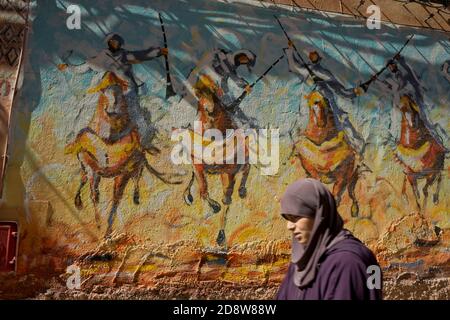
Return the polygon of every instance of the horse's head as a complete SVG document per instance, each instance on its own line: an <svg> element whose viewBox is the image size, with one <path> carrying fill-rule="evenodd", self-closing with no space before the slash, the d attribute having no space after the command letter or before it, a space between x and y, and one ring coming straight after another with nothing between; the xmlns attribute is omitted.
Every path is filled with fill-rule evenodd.
<svg viewBox="0 0 450 320"><path fill-rule="evenodd" d="M309 95L304 95L305 99L307 99L309 108L310 110L310 114L312 117L316 126L321 127L325 127L327 124L327 120L329 109L329 105L327 100L320 92L316 91L312 91Z"/></svg>
<svg viewBox="0 0 450 320"><path fill-rule="evenodd" d="M220 103L220 99L223 95L223 91L215 82L210 76L202 74L194 85L195 94L204 110L210 115L214 113L215 109Z"/></svg>
<svg viewBox="0 0 450 320"><path fill-rule="evenodd" d="M400 102L399 106L404 118L405 119L408 126L412 129L417 129L419 125L419 108L417 104L412 100L410 96L406 95L405 95L400 98Z"/></svg>
<svg viewBox="0 0 450 320"><path fill-rule="evenodd" d="M127 114L127 106L125 97L124 92L128 90L128 82L118 77L115 73L111 72L106 72L103 77L100 83L95 87L88 90L88 93L100 93L99 103L108 116L113 117L119 117L123 116Z"/></svg>

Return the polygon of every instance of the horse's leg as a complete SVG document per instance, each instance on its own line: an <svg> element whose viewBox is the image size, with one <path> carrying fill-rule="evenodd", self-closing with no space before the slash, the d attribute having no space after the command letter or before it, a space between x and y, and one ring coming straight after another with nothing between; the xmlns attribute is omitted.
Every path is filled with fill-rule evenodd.
<svg viewBox="0 0 450 320"><path fill-rule="evenodd" d="M77 157L80 163L81 167L81 177L80 184L77 191L74 201L75 207L79 210L83 209L83 205L81 197L81 193L82 189L88 180L88 178L86 168L80 157L78 153Z"/></svg>
<svg viewBox="0 0 450 320"><path fill-rule="evenodd" d="M205 175L203 165L194 165L194 173L199 186L199 189L201 198L207 201L209 206L212 208L214 213L218 213L221 209L221 208L220 204L216 201L210 198L208 193L206 176Z"/></svg>
<svg viewBox="0 0 450 320"><path fill-rule="evenodd" d="M91 199L94 204L98 204L99 200L99 189L98 189L100 181L100 176L94 172L90 175L90 183Z"/></svg>
<svg viewBox="0 0 450 320"><path fill-rule="evenodd" d="M421 210L421 206L419 202L420 198L420 195L417 184L417 180L416 176L412 173L406 173L406 176L412 188L414 196L415 196L416 203L419 210Z"/></svg>
<svg viewBox="0 0 450 320"><path fill-rule="evenodd" d="M402 188L402 196L406 201L409 205L409 202L406 192L407 177L406 173L404 176Z"/></svg>
<svg viewBox="0 0 450 320"><path fill-rule="evenodd" d="M236 173L222 173L221 175L224 197L222 201L226 206L226 210L223 211L220 223L220 228L216 239L216 243L221 247L225 242L225 237L226 239L225 232L226 218L229 210L229 206L232 201L232 196L236 179Z"/></svg>
<svg viewBox="0 0 450 320"><path fill-rule="evenodd" d="M336 203L337 208L340 204L342 197L342 196L345 191L346 186L347 188L347 183L346 176L342 175L339 175L336 180L333 187L333 194L335 195Z"/></svg>
<svg viewBox="0 0 450 320"><path fill-rule="evenodd" d="M105 238L106 238L111 234L112 230L112 228L119 204L124 192L124 190L130 177L129 175L121 175L114 178L114 182L113 201L112 205L108 219L108 226L105 234Z"/></svg>
<svg viewBox="0 0 450 320"><path fill-rule="evenodd" d="M190 180L187 187L186 188L183 195L184 200L186 204L191 205L192 205L193 201L193 197L191 191L192 186L194 181L195 175L195 173L193 172Z"/></svg>
<svg viewBox="0 0 450 320"><path fill-rule="evenodd" d="M133 178L134 182L134 187L133 200L134 204L138 205L140 202L140 193L139 182L142 176L143 168L145 167L141 166L138 168L136 174Z"/></svg>
<svg viewBox="0 0 450 320"><path fill-rule="evenodd" d="M439 202L439 195L442 178L442 174L440 170L439 173L436 175L438 176L437 181L435 193L433 195L433 202L436 206Z"/></svg>
<svg viewBox="0 0 450 320"><path fill-rule="evenodd" d="M359 175L358 169L356 169L353 174L352 178L347 188L348 189L349 197L350 197L352 201L351 212L351 216L354 217L358 217L359 215L359 205L355 192L355 188L358 181Z"/></svg>
<svg viewBox="0 0 450 320"><path fill-rule="evenodd" d="M220 228L216 239L216 243L220 246L223 246L225 243L226 238L225 231L226 221L229 209L230 206L227 206L222 215L220 223Z"/></svg>
<svg viewBox="0 0 450 320"><path fill-rule="evenodd" d="M250 170L251 167L249 163L246 163L243 168L241 181L240 184L238 191L239 192L239 196L241 199L246 197L247 193L246 182L248 178Z"/></svg>
<svg viewBox="0 0 450 320"><path fill-rule="evenodd" d="M82 174L79 186L74 200L74 203L77 209L80 210L83 208L83 205L81 197L81 193L82 189L88 180L88 178L85 170L83 168L82 170Z"/></svg>
<svg viewBox="0 0 450 320"><path fill-rule="evenodd" d="M235 180L235 178L236 174L232 173L222 173L221 176L223 191L223 198L222 200L223 204L227 205L231 204L232 200L232 194L234 190Z"/></svg>
<svg viewBox="0 0 450 320"><path fill-rule="evenodd" d="M424 213L425 212L428 198L428 188L435 182L438 177L438 174L434 173L430 173L432 174L427 175L425 184L422 190L423 192L424 197L422 205L423 209Z"/></svg>
<svg viewBox="0 0 450 320"><path fill-rule="evenodd" d="M100 217L97 206L99 201L99 189L98 189L100 181L100 176L93 171L91 170L90 175L89 173L90 191L90 196L94 207L95 215L95 219L97 226L97 228L100 228Z"/></svg>

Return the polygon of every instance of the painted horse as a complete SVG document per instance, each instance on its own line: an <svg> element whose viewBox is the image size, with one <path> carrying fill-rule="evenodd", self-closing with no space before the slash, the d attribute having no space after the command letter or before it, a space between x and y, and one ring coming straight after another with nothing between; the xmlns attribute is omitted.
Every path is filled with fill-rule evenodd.
<svg viewBox="0 0 450 320"><path fill-rule="evenodd" d="M191 188L195 179L199 186L200 197L207 202L214 213L218 213L221 209L221 205L209 196L207 180L207 174L220 174L223 188L223 194L222 203L227 206L226 210L222 217L222 225L216 240L220 246L225 242L225 234L224 230L227 211L231 202L237 175L240 171L242 175L239 187L238 192L240 198L245 198L247 194L246 182L250 171L250 165L248 159L249 150L248 145L248 140L240 139L236 136L232 136L224 139L224 144L230 143L234 139L234 146L232 155L226 155L227 158L231 156L233 161L223 160L223 164L212 163L201 159L195 159L195 152L191 154L193 162L193 173L190 181L184 193L185 202L190 206L193 202L193 197L191 192ZM237 129L232 117L220 100L223 91L217 86L212 78L206 75L201 75L196 83L194 87L196 96L198 100L197 110L198 112L198 119L202 125L201 132L202 137L204 131L208 129L217 129L225 137L227 129ZM238 156L238 147L244 153L244 160L240 165L237 160ZM201 145L202 149L207 146ZM193 137L196 133L192 132Z"/></svg>
<svg viewBox="0 0 450 320"><path fill-rule="evenodd" d="M400 98L400 110L402 114L400 138L397 143L394 155L399 163L404 167L405 177L403 183L402 193L406 196L406 180L410 183L414 194L417 206L421 209L425 207L428 196L428 188L436 182L437 182L436 190L433 196L433 201L436 205L439 200L439 194L443 171L446 151L444 147L439 144L429 131L420 117L419 107L409 96L405 95ZM424 197L422 207L419 202L420 195L417 179L427 179L422 190Z"/></svg>
<svg viewBox="0 0 450 320"><path fill-rule="evenodd" d="M112 206L109 213L108 224L105 237L110 235L117 210L127 184L131 178L134 182L134 191L133 200L135 204L139 204L139 182L144 168L148 169L150 173L166 183L182 183L180 182L171 182L149 164L146 158L145 153L140 143L140 135L130 119L125 93L128 89L128 83L111 72L106 72L101 81L96 87L89 89L88 93L98 93L99 97L95 114L88 127L81 130L73 142L67 145L65 149L65 154L76 154L81 166L81 181L75 199L75 206L79 209L83 208L81 193L83 187L89 180L90 186L90 196L94 205L97 227L100 228L100 220L97 207L99 200L99 185L101 178L113 178L114 182Z"/></svg>
<svg viewBox="0 0 450 320"><path fill-rule="evenodd" d="M322 181L327 184L334 183L333 192L336 198L337 206L340 203L342 196L346 189L352 201L351 214L353 217L357 217L359 213L359 206L355 194L355 188L361 169L356 163L356 152L347 141L345 135L344 131L340 131L336 126L334 115L327 99L319 91L313 91L308 95L304 97L308 100L309 112L309 121L306 129L298 141L294 143L294 148L308 176Z"/></svg>

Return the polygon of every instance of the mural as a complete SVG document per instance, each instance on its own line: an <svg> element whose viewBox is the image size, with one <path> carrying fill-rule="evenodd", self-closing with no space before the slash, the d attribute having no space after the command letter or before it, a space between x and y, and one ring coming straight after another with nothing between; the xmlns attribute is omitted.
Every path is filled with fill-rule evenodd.
<svg viewBox="0 0 450 320"><path fill-rule="evenodd" d="M61 1L35 5L23 72L28 75L15 99L11 154L5 192L10 201L25 205L23 221L41 221L40 246L58 269L76 261L87 269L97 266L95 273L107 274L116 269L113 281L148 282L157 278L190 275L197 280L221 279L237 283L253 279L274 282L283 274L289 255L289 236L279 215L279 198L288 184L302 177L313 177L327 183L337 199L346 226L377 253L384 267L425 259L428 265L441 267L449 261L448 246L450 222L448 148L450 85L448 78L450 43L445 33L384 24L380 30L366 30L363 23L350 17L295 10L287 6L267 6L255 1L233 1L232 5L221 1L109 1L110 5L95 6L91 1L70 1L82 7L82 29L69 31L65 26L67 2ZM196 162L194 152L186 154L193 164L175 164L171 157L177 142L172 139L173 132L182 129L194 140L208 129L215 129L223 144L234 142L226 157L236 160L238 147L245 151L242 163L220 163ZM279 129L279 169L271 175L260 174L262 165L249 162L251 136L228 135L227 129ZM28 208L31 200L48 200L52 213L45 218ZM33 268L31 253L22 253L23 268ZM256 150L274 151L272 143L263 146L260 139ZM216 139L203 137L202 148L208 148ZM200 131L195 130L194 121L201 123Z"/></svg>

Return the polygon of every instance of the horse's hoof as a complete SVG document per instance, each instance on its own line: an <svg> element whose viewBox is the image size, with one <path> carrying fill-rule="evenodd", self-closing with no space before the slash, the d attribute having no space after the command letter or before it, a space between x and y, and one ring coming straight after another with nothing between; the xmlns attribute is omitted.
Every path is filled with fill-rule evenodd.
<svg viewBox="0 0 450 320"><path fill-rule="evenodd" d="M111 235L112 231L110 227L108 227L104 235L104 238L105 240L111 238Z"/></svg>
<svg viewBox="0 0 450 320"><path fill-rule="evenodd" d="M232 200L231 196L226 196L222 199L222 203L225 205L230 205L232 201Z"/></svg>
<svg viewBox="0 0 450 320"><path fill-rule="evenodd" d="M186 204L191 205L192 205L193 201L193 196L190 194L186 195L184 195L184 199Z"/></svg>
<svg viewBox="0 0 450 320"><path fill-rule="evenodd" d="M357 204L353 204L351 208L351 216L354 217L358 217L359 215L359 208Z"/></svg>
<svg viewBox="0 0 450 320"><path fill-rule="evenodd" d="M221 229L218 234L216 241L216 242L219 246L223 246L225 242L225 233L223 229Z"/></svg>
<svg viewBox="0 0 450 320"><path fill-rule="evenodd" d="M81 210L83 208L83 204L81 198L81 196L77 195L75 198L75 199L74 203L76 208L79 210Z"/></svg>
<svg viewBox="0 0 450 320"><path fill-rule="evenodd" d="M100 217L98 213L96 213L95 216L95 221L97 229L100 229L101 227Z"/></svg>
<svg viewBox="0 0 450 320"><path fill-rule="evenodd" d="M435 205L439 204L439 199L438 195L434 194L436 195L433 195L433 202Z"/></svg>
<svg viewBox="0 0 450 320"><path fill-rule="evenodd" d="M139 205L140 196L138 192L135 192L133 196L133 201L135 205Z"/></svg>
<svg viewBox="0 0 450 320"><path fill-rule="evenodd" d="M211 208L213 209L214 213L218 213L221 209L221 208L220 204L213 200L212 200L210 204Z"/></svg>
<svg viewBox="0 0 450 320"><path fill-rule="evenodd" d="M247 193L247 191L246 187L241 187L240 189L239 187L238 194L239 192L239 197L242 199L246 197Z"/></svg>

